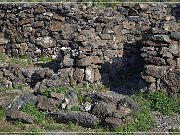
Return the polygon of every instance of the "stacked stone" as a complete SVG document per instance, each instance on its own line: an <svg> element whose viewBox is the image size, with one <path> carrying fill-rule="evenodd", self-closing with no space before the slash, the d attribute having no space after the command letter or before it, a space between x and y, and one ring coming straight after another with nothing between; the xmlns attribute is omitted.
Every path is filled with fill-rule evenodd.
<svg viewBox="0 0 180 135"><path fill-rule="evenodd" d="M180 50L179 52L180 46L180 39L179 24L175 22L174 18L171 18L172 20L162 22L155 27L150 29L145 35L145 39L142 42L144 47L141 49L142 53L141 55L144 59L145 62L144 71L141 75L144 80L148 83L148 89L152 91L153 90L163 90L168 89L168 92L173 94L174 95L179 95L180 89L179 84L180 80L180 76L178 75L180 70Z"/></svg>
<svg viewBox="0 0 180 135"><path fill-rule="evenodd" d="M30 75L25 83L29 83L29 79L33 85L39 82L43 84L53 85L56 79L65 84L70 85L87 82L94 83L101 81L108 85L109 85L110 81L116 78L117 73L123 68L137 66L138 63L141 63L140 54L141 42L138 41L144 40L144 31L147 31L156 24L162 23L161 27L164 31L157 32L153 30L150 32L152 33L148 40L143 42L154 41L157 37L152 34L156 34L162 34L166 41L159 45L165 47L169 47L170 41L166 37L169 31L177 31L178 24L172 19L172 16L167 16L167 5L159 3L160 4L121 4L115 9L109 7L102 10L97 9L87 5L75 4L70 3L70 4L9 4L0 4L0 53L4 53L11 57L21 57L27 55L35 62L37 62L39 57L44 56L58 59L59 60L42 66L43 67L48 67L53 70L53 77L49 79L44 76L39 79ZM154 61L160 61L160 66L172 65L175 62L179 60L178 57L171 47L171 51L161 57L154 58ZM152 42L152 51L157 52L158 47L154 46ZM153 54L149 57L141 55L142 57L152 59ZM146 55L148 53L147 48L143 48ZM40 71L36 72L33 69L32 73L36 73L41 74ZM42 75L47 73L42 69ZM175 45L177 43L176 39L173 39ZM60 84L57 80L57 85L61 85ZM3 78L6 78L3 72ZM158 42L162 42L158 38Z"/></svg>

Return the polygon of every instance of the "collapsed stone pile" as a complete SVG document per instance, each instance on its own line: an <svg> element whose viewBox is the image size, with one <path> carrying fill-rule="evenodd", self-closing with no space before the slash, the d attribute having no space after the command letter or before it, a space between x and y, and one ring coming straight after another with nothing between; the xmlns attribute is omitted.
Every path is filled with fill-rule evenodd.
<svg viewBox="0 0 180 135"><path fill-rule="evenodd" d="M108 86L117 78L117 74L123 69L129 67L135 67L141 64L143 58L145 62L145 72L142 73L142 79L138 76L138 81L141 88L148 88L149 90L165 88L172 93L179 94L179 71L173 69L179 69L179 49L178 45L179 37L179 25L174 16L167 15L168 10L167 5L160 3L154 4L121 4L115 9L109 7L101 10L89 6L78 4L0 4L0 52L6 54L11 57L18 57L29 56L38 65L42 66L28 69L23 69L13 65L2 64L0 68L0 86L15 86L16 84L23 83L37 89L67 85L72 86L78 83L96 83L100 81L104 84ZM38 58L43 57L52 57L55 61L47 63L39 63ZM177 15L180 11L177 9L172 12Z"/></svg>
<svg viewBox="0 0 180 135"><path fill-rule="evenodd" d="M180 72L180 58L179 54L180 46L179 39L180 41L180 32L175 31L180 27L174 22L175 23L167 21L164 23L162 22L155 27L150 29L142 42L144 47L141 49L143 53L140 55L144 58L145 62L144 70L145 70L142 74L142 78L149 84L148 89L152 91L155 90L167 90L168 88L168 93L170 93L173 95L179 96L180 90L180 84L179 86L180 78L179 74Z"/></svg>
<svg viewBox="0 0 180 135"><path fill-rule="evenodd" d="M66 94L53 92L48 96L43 95L43 93L25 94L18 97L6 108L6 115L8 119L13 120L21 120L27 123L32 123L36 122L36 119L28 113L22 111L22 107L23 108L30 103L35 105L38 109L44 112L44 118L53 118L56 122L61 123L66 123L70 122L77 123L83 126L93 128L97 127L101 123L111 127L119 126L125 123L133 120L131 114L132 111L139 112L141 111L141 107L129 97L109 91L105 92L98 92L88 93L89 101L84 102L80 103L78 98L75 92L72 88L68 88L68 93ZM71 110L75 107L80 109L78 110Z"/></svg>

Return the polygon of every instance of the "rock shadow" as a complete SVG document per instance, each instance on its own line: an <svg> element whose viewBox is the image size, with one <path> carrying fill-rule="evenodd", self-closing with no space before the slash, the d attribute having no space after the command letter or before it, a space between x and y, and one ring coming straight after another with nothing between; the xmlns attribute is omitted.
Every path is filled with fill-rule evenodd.
<svg viewBox="0 0 180 135"><path fill-rule="evenodd" d="M141 59L141 55L140 50L142 46L140 41L133 43L124 43L123 46L123 54L121 57L117 56L114 57L111 62L104 62L101 66L100 72L102 77L101 80L103 85L110 88L110 90L120 94L127 95L131 95L137 92L146 87L146 86L145 82L141 79L141 72L143 71L144 63L142 57Z"/></svg>

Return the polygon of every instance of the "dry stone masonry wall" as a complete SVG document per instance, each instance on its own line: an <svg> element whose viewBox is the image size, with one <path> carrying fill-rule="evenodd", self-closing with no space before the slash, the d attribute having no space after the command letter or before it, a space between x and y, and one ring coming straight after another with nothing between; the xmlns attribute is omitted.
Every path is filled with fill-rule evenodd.
<svg viewBox="0 0 180 135"><path fill-rule="evenodd" d="M167 90L174 95L179 95L180 91L180 77L179 73L180 65L180 48L179 44L180 34L179 24L177 15L180 13L180 8L176 7L173 11L173 16L168 14L168 5L160 3L152 4L120 4L114 9L110 7L100 10L89 5L73 4L0 4L0 53L8 55L10 57L20 58L25 56L32 59L36 66L29 68L23 68L16 65L1 63L0 68L0 86L12 87L22 83L41 90L47 87L52 87L67 85L72 86L78 83L93 83L101 82L107 86L112 85L113 80L116 80L118 73L127 68L131 67L135 69L144 64L144 70L138 78L137 83L139 88L154 90L163 89ZM49 57L55 60L49 62L39 62L40 57Z"/></svg>

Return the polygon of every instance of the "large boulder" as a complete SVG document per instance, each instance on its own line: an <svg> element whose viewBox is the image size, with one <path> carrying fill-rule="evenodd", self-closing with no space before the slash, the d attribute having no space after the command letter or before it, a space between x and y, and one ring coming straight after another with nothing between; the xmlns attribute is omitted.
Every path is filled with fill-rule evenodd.
<svg viewBox="0 0 180 135"><path fill-rule="evenodd" d="M77 123L83 126L94 128L95 127L99 124L100 120L95 116L89 113L85 112L75 112L77 111L70 112L64 113L66 112L57 111L59 112L52 112L47 115L51 117L58 122L62 123L63 122L67 123L70 122Z"/></svg>

